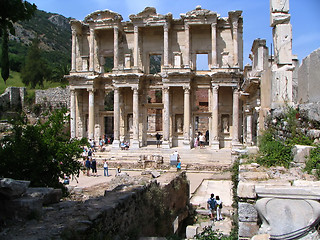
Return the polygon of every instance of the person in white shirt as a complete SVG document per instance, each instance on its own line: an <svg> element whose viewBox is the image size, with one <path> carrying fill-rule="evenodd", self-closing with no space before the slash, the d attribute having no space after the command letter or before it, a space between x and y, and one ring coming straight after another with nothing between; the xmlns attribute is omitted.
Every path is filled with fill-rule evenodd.
<svg viewBox="0 0 320 240"><path fill-rule="evenodd" d="M221 213L222 207L222 202L219 196L217 194L216 199L216 220L218 221L223 220Z"/></svg>

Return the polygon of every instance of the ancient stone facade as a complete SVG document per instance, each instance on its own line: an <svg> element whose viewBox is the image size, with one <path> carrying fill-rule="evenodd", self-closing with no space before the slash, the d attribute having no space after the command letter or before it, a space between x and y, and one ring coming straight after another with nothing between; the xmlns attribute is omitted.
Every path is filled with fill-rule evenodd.
<svg viewBox="0 0 320 240"><path fill-rule="evenodd" d="M162 148L178 146L191 147L195 134L199 131L209 130L209 145L214 149L239 145L241 115L239 90L242 79L243 45L242 32L243 28L242 11L230 11L227 17L221 17L215 12L203 9L199 5L195 10L182 14L179 19L174 19L170 13L164 15L158 14L154 8L147 7L143 12L130 16L130 21L123 22L120 14L108 10L92 12L82 21L72 20L72 70L67 77L70 83L71 99L71 136L92 138L97 140L105 134L114 137L113 148L119 148L120 141L129 140L132 149L148 145L149 140L159 131L162 135ZM151 101L154 91L158 91L161 101ZM114 104L109 108L105 99L111 94ZM204 56L206 60L204 70L200 66L198 59Z"/></svg>
<svg viewBox="0 0 320 240"><path fill-rule="evenodd" d="M35 103L38 104L50 106L56 108L66 107L69 108L70 106L70 92L69 87L64 88L58 87L57 88L53 88L45 90L36 90L35 95Z"/></svg>

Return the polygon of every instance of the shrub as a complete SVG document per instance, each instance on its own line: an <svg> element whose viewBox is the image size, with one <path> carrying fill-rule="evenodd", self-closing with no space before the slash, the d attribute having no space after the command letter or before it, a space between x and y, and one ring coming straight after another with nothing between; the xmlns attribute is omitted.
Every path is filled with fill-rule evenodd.
<svg viewBox="0 0 320 240"><path fill-rule="evenodd" d="M306 164L305 170L310 174L314 168L315 170L316 168L316 175L318 178L319 180L320 176L320 146L315 147L317 148L311 149L309 158Z"/></svg>

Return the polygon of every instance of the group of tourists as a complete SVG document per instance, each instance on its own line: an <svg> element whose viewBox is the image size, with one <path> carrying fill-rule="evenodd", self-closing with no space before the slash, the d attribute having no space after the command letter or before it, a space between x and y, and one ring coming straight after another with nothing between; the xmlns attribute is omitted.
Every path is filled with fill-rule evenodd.
<svg viewBox="0 0 320 240"><path fill-rule="evenodd" d="M202 132L197 132L199 133L195 136L194 141L194 148L198 148L196 147L200 146L200 148L204 148L205 142L206 144L209 140L209 132L208 129L204 135Z"/></svg>
<svg viewBox="0 0 320 240"><path fill-rule="evenodd" d="M100 149L98 150L102 151L104 150L104 146L111 144L112 144L113 140L113 137L105 135L104 135L102 139L100 136L98 143L98 147L95 141L93 140L95 139L89 139L89 145L91 149Z"/></svg>
<svg viewBox="0 0 320 240"><path fill-rule="evenodd" d="M211 220L215 220L214 216L214 212L216 212L216 221L224 220L223 219L221 214L222 206L222 202L219 196L214 197L214 196L213 192L207 202L207 206L210 211L210 216Z"/></svg>

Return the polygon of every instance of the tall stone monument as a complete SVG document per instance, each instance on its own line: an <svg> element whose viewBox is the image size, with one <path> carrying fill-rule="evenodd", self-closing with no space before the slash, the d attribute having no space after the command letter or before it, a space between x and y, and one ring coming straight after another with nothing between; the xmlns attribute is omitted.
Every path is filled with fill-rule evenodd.
<svg viewBox="0 0 320 240"><path fill-rule="evenodd" d="M292 80L294 67L292 59L292 27L290 23L289 4L289 0L270 0L270 26L273 27L274 56L274 61L272 67L271 104L272 109L281 107L286 104L291 105L293 104L293 85Z"/></svg>

